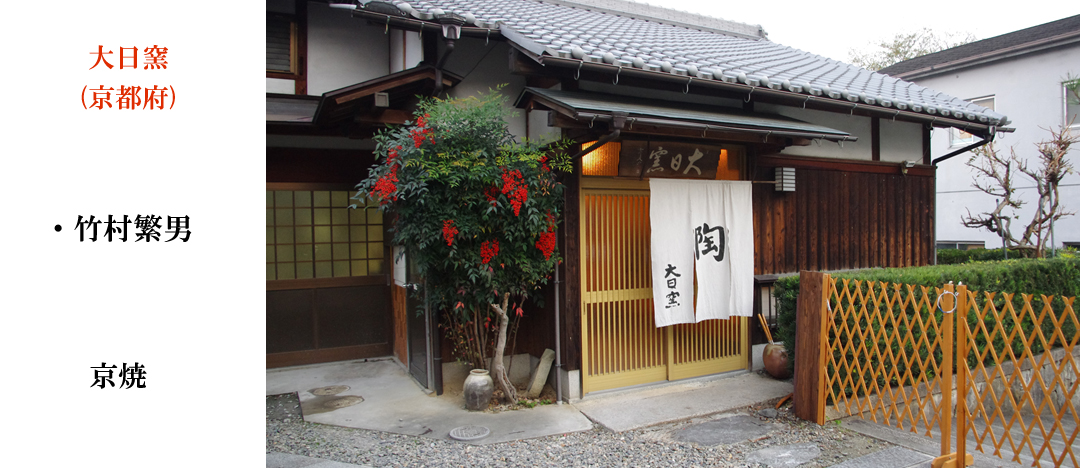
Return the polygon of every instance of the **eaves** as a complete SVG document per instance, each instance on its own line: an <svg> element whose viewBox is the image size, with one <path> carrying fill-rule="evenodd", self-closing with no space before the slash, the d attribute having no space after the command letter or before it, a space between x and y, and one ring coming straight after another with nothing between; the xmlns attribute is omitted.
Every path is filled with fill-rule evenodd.
<svg viewBox="0 0 1080 468"><path fill-rule="evenodd" d="M992 51L948 62L941 63L919 69L901 73L893 74L891 76L909 81L935 76L1011 58L1031 54L1037 52L1080 43L1080 30L1055 36Z"/></svg>

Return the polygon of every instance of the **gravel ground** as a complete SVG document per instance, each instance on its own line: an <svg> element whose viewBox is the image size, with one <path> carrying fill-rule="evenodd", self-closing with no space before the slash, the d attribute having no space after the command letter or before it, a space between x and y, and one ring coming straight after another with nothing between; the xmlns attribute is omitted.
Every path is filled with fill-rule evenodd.
<svg viewBox="0 0 1080 468"><path fill-rule="evenodd" d="M766 408L745 408L742 412L775 424L767 434L754 439L731 445L704 446L678 441L674 436L680 429L716 418L705 418L620 433L610 431L599 426L590 431L521 441L479 446L469 445L450 440L439 440L358 429L346 428L304 422L300 416L299 403L295 394L267 396L266 433L266 451L289 453L349 463L376 466L471 466L540 466L563 467L574 466L697 467L714 466L731 467L762 466L745 462L749 454L763 448L807 442L815 444L821 451L821 456L802 466L809 468L824 467L886 448L889 444L850 431L833 424L821 426L794 418L789 405L777 411L775 417Z"/></svg>

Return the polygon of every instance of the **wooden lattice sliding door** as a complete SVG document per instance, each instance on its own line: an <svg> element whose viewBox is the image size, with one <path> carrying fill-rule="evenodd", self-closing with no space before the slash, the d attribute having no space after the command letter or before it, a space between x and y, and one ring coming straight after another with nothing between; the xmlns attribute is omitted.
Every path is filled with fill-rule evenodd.
<svg viewBox="0 0 1080 468"><path fill-rule="evenodd" d="M645 383L693 377L746 368L748 349L746 318L711 320L656 329L654 323L650 258L649 192L647 182L586 179L581 197L582 332L583 393Z"/></svg>

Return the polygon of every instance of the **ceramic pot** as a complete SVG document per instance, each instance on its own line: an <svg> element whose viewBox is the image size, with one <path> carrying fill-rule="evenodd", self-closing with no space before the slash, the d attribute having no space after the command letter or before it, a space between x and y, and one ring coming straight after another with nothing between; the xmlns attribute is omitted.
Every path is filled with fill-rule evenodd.
<svg viewBox="0 0 1080 468"><path fill-rule="evenodd" d="M770 343L765 346L762 354L764 366L768 374L777 379L783 380L790 377L789 364L789 359L786 351L782 344L774 344Z"/></svg>
<svg viewBox="0 0 1080 468"><path fill-rule="evenodd" d="M487 408L494 390L494 385L488 370L482 369L473 369L465 380L463 390L467 409L471 411L479 411Z"/></svg>

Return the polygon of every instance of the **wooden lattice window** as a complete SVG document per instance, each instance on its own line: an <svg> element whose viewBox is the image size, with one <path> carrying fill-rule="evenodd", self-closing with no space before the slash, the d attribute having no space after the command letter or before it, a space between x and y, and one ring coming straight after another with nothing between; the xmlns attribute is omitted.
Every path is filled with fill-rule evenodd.
<svg viewBox="0 0 1080 468"><path fill-rule="evenodd" d="M304 279L380 275L385 273L382 213L375 204L359 202L348 198L355 192L322 190L267 190L267 226L266 251L267 280ZM353 210L348 206L355 203L358 207Z"/></svg>
<svg viewBox="0 0 1080 468"><path fill-rule="evenodd" d="M298 74L297 59L297 24L291 16L279 14L268 13L266 31L266 70L270 73Z"/></svg>

